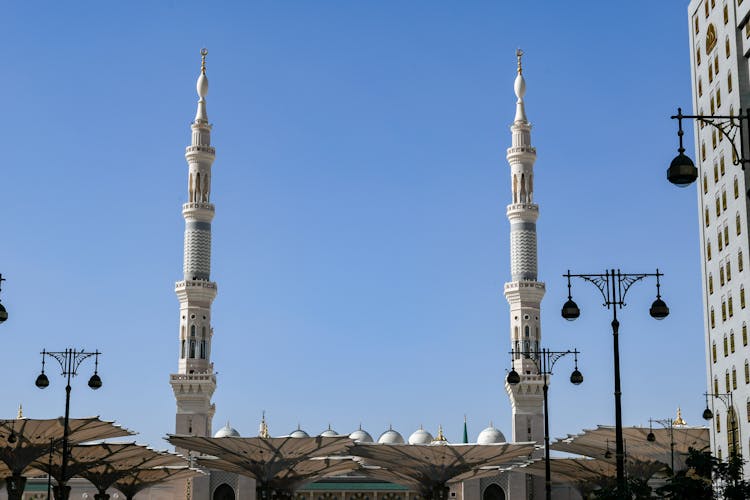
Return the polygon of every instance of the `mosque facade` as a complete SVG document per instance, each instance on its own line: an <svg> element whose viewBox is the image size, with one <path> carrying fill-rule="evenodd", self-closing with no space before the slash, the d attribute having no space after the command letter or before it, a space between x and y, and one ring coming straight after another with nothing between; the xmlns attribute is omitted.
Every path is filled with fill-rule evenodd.
<svg viewBox="0 0 750 500"><path fill-rule="evenodd" d="M216 387L216 377L210 355L213 332L211 325L211 305L217 293L217 284L211 280L211 224L216 209L210 200L212 168L215 157L207 111L208 79L206 73L206 53L204 48L197 86L198 101L195 119L191 125L191 141L185 152L188 168L187 201L181 209L185 220L183 276L174 286L179 302L178 370L169 377L176 401L175 434L210 436L215 407L211 399ZM513 88L517 97L515 117L511 127L511 144L506 154L511 176L511 199L506 211L510 224L511 281L505 284L504 293L510 308L510 336L513 366L521 377L521 383L512 386L505 384L512 408L512 442L543 441L543 414L542 381L533 356L541 347L540 305L546 286L538 280L536 223L540 209L534 202L534 167L536 152L531 143L531 125L526 116L524 98L526 87L519 49L517 73ZM343 477L329 478L305 486L296 493L297 500L408 500L419 497L418 493L398 485L351 474ZM493 500L543 498L544 481L522 473L504 473L494 477L466 481L451 488L450 499ZM211 471L210 475L175 485L174 497L219 500L255 500L254 480L221 471ZM428 444L445 440L440 428L436 437L421 427L406 438L390 427L379 435L377 443ZM476 436L479 444L507 442L503 433L491 425ZM348 434L354 441L374 442L372 435L360 428ZM239 432L228 424L214 433L215 437L241 436ZM260 424L259 436L268 436L268 428L264 416ZM290 437L309 437L305 431L299 428L289 433ZM319 435L340 435L330 427Z"/></svg>

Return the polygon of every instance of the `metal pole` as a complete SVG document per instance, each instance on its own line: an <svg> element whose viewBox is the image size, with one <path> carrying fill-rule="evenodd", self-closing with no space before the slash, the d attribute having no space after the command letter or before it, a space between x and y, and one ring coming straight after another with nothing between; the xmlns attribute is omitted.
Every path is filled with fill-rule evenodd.
<svg viewBox="0 0 750 500"><path fill-rule="evenodd" d="M65 356L67 377L66 394L66 401L64 421L64 428L62 448L61 479L58 483L58 488L60 492L60 500L68 500L67 489L67 482L66 478L68 458L69 419L71 384L71 377L73 370L73 349L66 349Z"/></svg>
<svg viewBox="0 0 750 500"><path fill-rule="evenodd" d="M549 436L548 403L548 375L547 358L549 351L546 349L542 349L542 371L544 379L543 388L544 410L544 424L545 456L545 496L546 500L551 500L551 470L550 459Z"/></svg>
<svg viewBox="0 0 750 500"><path fill-rule="evenodd" d="M611 272L612 295L613 303L613 318L612 323L614 355L614 385L615 407L616 433L616 468L618 492L620 496L625 492L624 460L623 438L622 421L621 396L619 349L619 341L618 337L619 325L617 318L617 306L619 301L617 283L615 279L615 272L614 268ZM620 274L618 270L616 278L620 279Z"/></svg>
<svg viewBox="0 0 750 500"><path fill-rule="evenodd" d="M48 478L47 487L47 500L51 500L51 484L52 474L51 476L52 465L54 446L54 440L50 438L49 464Z"/></svg>

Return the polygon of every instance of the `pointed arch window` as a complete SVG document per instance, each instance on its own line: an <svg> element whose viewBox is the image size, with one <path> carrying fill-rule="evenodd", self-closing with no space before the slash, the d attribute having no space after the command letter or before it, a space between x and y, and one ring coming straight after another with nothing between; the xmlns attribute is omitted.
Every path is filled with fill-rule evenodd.
<svg viewBox="0 0 750 500"><path fill-rule="evenodd" d="M728 355L728 338L726 334L724 334L723 339L723 353L724 357L727 357Z"/></svg>
<svg viewBox="0 0 750 500"><path fill-rule="evenodd" d="M733 365L732 370L732 386L733 390L736 390L737 388L737 375L735 367Z"/></svg>
<svg viewBox="0 0 750 500"><path fill-rule="evenodd" d="M723 265L720 262L719 276L719 280L720 286L724 286L725 282L725 273Z"/></svg>
<svg viewBox="0 0 750 500"><path fill-rule="evenodd" d="M717 109L721 107L721 90L722 89L718 88L716 90L716 105ZM720 134L719 134L720 136L722 135Z"/></svg>
<svg viewBox="0 0 750 500"><path fill-rule="evenodd" d="M712 329L715 328L715 314L714 309L715 308L711 307L710 312L710 325Z"/></svg>
<svg viewBox="0 0 750 500"><path fill-rule="evenodd" d="M187 340L183 339L181 341L181 359L183 359L185 358L186 350L186 341Z"/></svg>
<svg viewBox="0 0 750 500"><path fill-rule="evenodd" d="M749 423L750 421L750 396L747 400L746 405L747 419Z"/></svg>
<svg viewBox="0 0 750 500"><path fill-rule="evenodd" d="M710 241L707 242L706 251L706 257L709 262L712 258L711 245Z"/></svg>
<svg viewBox="0 0 750 500"><path fill-rule="evenodd" d="M724 189L722 189L721 200L722 198L722 209L725 210L727 209L727 201L726 190Z"/></svg>
<svg viewBox="0 0 750 500"><path fill-rule="evenodd" d="M705 142L703 142L701 148L701 156L703 161L705 161L706 157L706 151Z"/></svg>
<svg viewBox="0 0 750 500"><path fill-rule="evenodd" d="M713 284L713 280L712 275L713 274L709 273L708 278L708 284L709 294L713 294L714 289Z"/></svg>
<svg viewBox="0 0 750 500"><path fill-rule="evenodd" d="M190 350L189 357L194 360L196 352L196 341L193 339L191 339L190 342Z"/></svg>
<svg viewBox="0 0 750 500"><path fill-rule="evenodd" d="M714 71L718 78L719 72L719 62L718 53L714 58Z"/></svg>
<svg viewBox="0 0 750 500"><path fill-rule="evenodd" d="M699 97L701 97L703 93L702 81L703 80L699 78L698 83L698 93Z"/></svg>
<svg viewBox="0 0 750 500"><path fill-rule="evenodd" d="M726 37L725 42L725 54L726 58L729 58L730 56L730 41L728 37Z"/></svg>
<svg viewBox="0 0 750 500"><path fill-rule="evenodd" d="M705 226L708 227L710 226L710 215L709 210L707 207L705 210Z"/></svg>
<svg viewBox="0 0 750 500"><path fill-rule="evenodd" d="M724 24L728 24L729 20L728 10L728 6L725 4L723 7L723 16ZM729 41L728 36L727 38L727 47L729 43ZM728 47L727 49L727 54L728 52Z"/></svg>
<svg viewBox="0 0 750 500"><path fill-rule="evenodd" d="M719 172L717 163L714 162L713 168L714 176L714 182L717 183L718 183L719 179Z"/></svg>
<svg viewBox="0 0 750 500"><path fill-rule="evenodd" d="M722 298L721 308L722 312L722 322L725 322L727 318L726 309L726 301Z"/></svg>
<svg viewBox="0 0 750 500"><path fill-rule="evenodd" d="M734 353L735 351L735 336L733 330L730 330L730 338L729 336L730 342L730 349L731 353Z"/></svg>
<svg viewBox="0 0 750 500"><path fill-rule="evenodd" d="M721 204L719 195L717 194L715 198L715 207L716 217L719 217L721 213Z"/></svg>
<svg viewBox="0 0 750 500"><path fill-rule="evenodd" d="M716 343L717 342L713 341L712 346L712 362L715 363L717 362L717 352Z"/></svg>
<svg viewBox="0 0 750 500"><path fill-rule="evenodd" d="M718 379L717 376L714 376L714 384L713 382L714 389L714 393L717 394L719 393Z"/></svg>
<svg viewBox="0 0 750 500"><path fill-rule="evenodd" d="M723 154L720 158L720 162L719 163L720 167L720 171L722 178L725 174L725 163Z"/></svg>
<svg viewBox="0 0 750 500"><path fill-rule="evenodd" d="M727 79L727 89L728 93L731 93L733 89L733 85L732 76L731 72L728 72Z"/></svg>
<svg viewBox="0 0 750 500"><path fill-rule="evenodd" d="M724 226L724 245L728 247L729 243L729 236L728 227L725 221Z"/></svg>
<svg viewBox="0 0 750 500"><path fill-rule="evenodd" d="M740 285L740 303L741 309L745 309L746 306L746 302L744 285Z"/></svg>
<svg viewBox="0 0 750 500"><path fill-rule="evenodd" d="M744 364L745 384L750 384L750 362L746 359Z"/></svg>
<svg viewBox="0 0 750 500"><path fill-rule="evenodd" d="M747 327L745 322L743 322L742 326L742 330L743 346L747 346L748 344L748 338Z"/></svg>
<svg viewBox="0 0 750 500"><path fill-rule="evenodd" d="M743 271L744 266L743 259L743 255L742 250L739 250L738 253L738 271L741 272Z"/></svg>
<svg viewBox="0 0 750 500"><path fill-rule="evenodd" d="M698 34L700 30L699 16L695 16L694 21L694 30L695 34Z"/></svg>
<svg viewBox="0 0 750 500"><path fill-rule="evenodd" d="M696 45L696 61L698 66L702 65L701 64L701 52L699 44L697 47Z"/></svg>
<svg viewBox="0 0 750 500"><path fill-rule="evenodd" d="M738 179L736 175L735 176L733 181L733 185L734 197L736 200L739 196L739 190Z"/></svg>
<svg viewBox="0 0 750 500"><path fill-rule="evenodd" d="M726 278L727 282L731 281L731 260L728 259L726 263Z"/></svg>
<svg viewBox="0 0 750 500"><path fill-rule="evenodd" d="M739 212L737 212L736 217L736 231L737 235L740 235L741 233L742 226L741 222L741 218Z"/></svg>
<svg viewBox="0 0 750 500"><path fill-rule="evenodd" d="M703 179L703 188L704 194L707 194L708 190L708 183L707 176L704 172Z"/></svg>
<svg viewBox="0 0 750 500"><path fill-rule="evenodd" d="M728 451L731 457L735 452L738 446L738 428L734 408L730 406L727 416L728 444Z"/></svg>
<svg viewBox="0 0 750 500"><path fill-rule="evenodd" d="M730 374L728 369L726 370L725 371L725 392L728 393L729 393L731 389L730 380Z"/></svg>

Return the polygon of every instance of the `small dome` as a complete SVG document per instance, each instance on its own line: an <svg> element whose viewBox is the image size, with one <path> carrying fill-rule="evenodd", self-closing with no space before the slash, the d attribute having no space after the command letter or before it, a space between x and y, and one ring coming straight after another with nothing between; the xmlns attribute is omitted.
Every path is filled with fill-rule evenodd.
<svg viewBox="0 0 750 500"><path fill-rule="evenodd" d="M491 424L488 428L485 429L480 432L477 438L477 444L486 444L505 443L506 439L502 433Z"/></svg>
<svg viewBox="0 0 750 500"><path fill-rule="evenodd" d="M328 427L328 428L319 435L322 437L335 437L340 435L336 432L336 431L331 428L330 423Z"/></svg>
<svg viewBox="0 0 750 500"><path fill-rule="evenodd" d="M371 443L374 441L371 435L367 431L363 430L360 425L360 427L349 435L349 438L356 442Z"/></svg>
<svg viewBox="0 0 750 500"><path fill-rule="evenodd" d="M404 444L404 440L401 434L391 428L388 429L388 430L382 433L378 439L378 443L383 444Z"/></svg>
<svg viewBox="0 0 750 500"><path fill-rule="evenodd" d="M433 436L427 431L421 427L411 434L408 439L408 443L413 445L414 444L430 444L433 440Z"/></svg>
<svg viewBox="0 0 750 500"><path fill-rule="evenodd" d="M290 433L289 437L296 438L306 438L310 437L308 433L303 430L299 427L298 428L291 433Z"/></svg>
<svg viewBox="0 0 750 500"><path fill-rule="evenodd" d="M228 421L227 424L216 432L214 435L215 438L232 437L240 437L240 433L229 425Z"/></svg>

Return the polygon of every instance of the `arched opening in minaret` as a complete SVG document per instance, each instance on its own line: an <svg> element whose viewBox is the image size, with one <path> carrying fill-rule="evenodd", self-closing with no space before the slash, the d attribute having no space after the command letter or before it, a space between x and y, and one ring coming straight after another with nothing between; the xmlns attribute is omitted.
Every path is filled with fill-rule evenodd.
<svg viewBox="0 0 750 500"><path fill-rule="evenodd" d="M213 495L213 500L235 500L235 494L233 489L225 483L217 487Z"/></svg>
<svg viewBox="0 0 750 500"><path fill-rule="evenodd" d="M525 174L521 174L520 198L520 202L522 203L526 203L526 194L527 190L526 189L526 185Z"/></svg>
<svg viewBox="0 0 750 500"><path fill-rule="evenodd" d="M495 484L491 484L484 490L483 497L482 495L483 500L505 500L506 498L505 494L503 490L499 485Z"/></svg>

